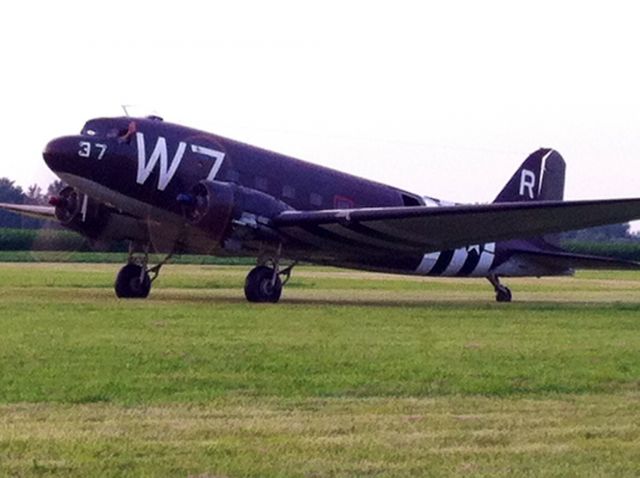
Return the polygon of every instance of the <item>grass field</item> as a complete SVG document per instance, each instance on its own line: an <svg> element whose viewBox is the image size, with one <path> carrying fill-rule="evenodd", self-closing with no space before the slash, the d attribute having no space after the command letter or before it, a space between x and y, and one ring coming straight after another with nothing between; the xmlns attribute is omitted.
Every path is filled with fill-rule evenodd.
<svg viewBox="0 0 640 478"><path fill-rule="evenodd" d="M147 301L118 301L111 288L118 266L85 264L0 264L0 476L195 476L199 477L492 476L636 476L640 475L640 275L631 273L584 273L573 279L509 280L516 303L496 304L487 281L443 280L398 277L316 268L297 268L280 305L246 304L241 288L247 266L167 266Z"/></svg>

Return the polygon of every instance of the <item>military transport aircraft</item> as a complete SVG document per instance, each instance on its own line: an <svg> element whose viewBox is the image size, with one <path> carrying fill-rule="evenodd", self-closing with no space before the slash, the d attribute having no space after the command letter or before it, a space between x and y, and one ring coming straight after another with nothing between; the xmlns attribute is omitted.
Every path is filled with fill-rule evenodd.
<svg viewBox="0 0 640 478"><path fill-rule="evenodd" d="M611 268L640 269L640 263L569 253L552 244L549 234L640 218L640 199L563 201L565 162L553 149L539 149L526 159L492 204L468 205L448 203L271 152L213 134L166 122L156 116L140 118L124 117L91 119L78 135L56 138L46 145L43 155L48 166L69 186L50 199L50 206L0 204L5 210L59 221L62 225L97 241L127 240L131 246L127 264L116 274L115 293L120 298L146 298L161 267L174 253L190 253L257 257L257 265L247 275L244 289L247 300L254 302L277 302L295 264L299 261L372 271L446 277L486 277L494 287L498 302L511 301L511 291L499 281L499 277L567 275L577 268ZM149 252L166 253L164 261L149 267Z"/></svg>

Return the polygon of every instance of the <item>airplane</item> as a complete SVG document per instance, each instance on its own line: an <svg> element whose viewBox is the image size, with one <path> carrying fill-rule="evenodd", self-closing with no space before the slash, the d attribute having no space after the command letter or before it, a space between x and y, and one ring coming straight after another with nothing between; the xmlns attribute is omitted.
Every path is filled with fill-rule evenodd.
<svg viewBox="0 0 640 478"><path fill-rule="evenodd" d="M302 262L387 273L443 277L477 277L489 279L498 302L511 302L513 293L499 280L504 277L571 275L576 268L611 269L640 269L638 262L567 252L554 244L553 233L640 219L640 198L605 200L563 201L566 163L557 151L544 147L530 154L491 204L453 204L272 152L214 134L167 122L158 116L124 117L89 119L79 134L55 138L47 144L42 155L47 165L67 186L50 200L50 206L0 204L4 210L52 220L95 241L129 241L128 263L119 270L115 282L115 295L120 298L146 298L162 267L176 253L255 257L257 265L247 274L243 291L248 302L277 303L295 265ZM150 252L165 254L157 265L149 265Z"/></svg>

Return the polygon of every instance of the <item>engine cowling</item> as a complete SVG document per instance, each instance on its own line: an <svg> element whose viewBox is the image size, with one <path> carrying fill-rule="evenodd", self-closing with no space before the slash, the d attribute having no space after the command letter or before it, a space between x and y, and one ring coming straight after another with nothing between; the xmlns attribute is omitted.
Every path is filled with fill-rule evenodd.
<svg viewBox="0 0 640 478"><path fill-rule="evenodd" d="M150 243L151 239L149 232L144 222L133 217L122 214L111 207L85 195L72 187L68 186L61 190L57 196L51 198L50 202L55 208L55 215L61 225L77 232L91 239L94 244L98 244L102 241L107 241L131 240L143 244Z"/></svg>
<svg viewBox="0 0 640 478"><path fill-rule="evenodd" d="M216 181L200 181L188 193L177 198L184 204L185 216L189 223L206 231L210 239L220 243L232 233L234 221L249 217L253 219L262 218L268 220L281 212L290 208L286 204L263 192L226 182ZM256 221L254 226L258 231L261 227Z"/></svg>
<svg viewBox="0 0 640 478"><path fill-rule="evenodd" d="M182 202L186 204L184 212L187 220L191 224L207 231L213 240L219 242L228 232L235 214L235 192L232 184L212 181L202 181L194 186L184 198Z"/></svg>
<svg viewBox="0 0 640 478"><path fill-rule="evenodd" d="M67 186L59 192L58 196L51 198L50 203L55 206L55 214L57 219L63 226L81 233L91 238L99 237L106 224L108 215L103 205L78 191L73 187Z"/></svg>

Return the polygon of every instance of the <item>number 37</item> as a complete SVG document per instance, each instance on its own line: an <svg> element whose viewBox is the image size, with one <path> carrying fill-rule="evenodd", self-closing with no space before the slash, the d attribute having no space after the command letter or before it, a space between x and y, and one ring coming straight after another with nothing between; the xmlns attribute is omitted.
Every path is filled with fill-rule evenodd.
<svg viewBox="0 0 640 478"><path fill-rule="evenodd" d="M103 158L105 153L108 147L104 144L97 143L92 145L90 142L82 141L79 144L78 156L82 157L87 158L91 157L92 150L92 146L93 146L98 150L97 155L97 159L100 160Z"/></svg>

